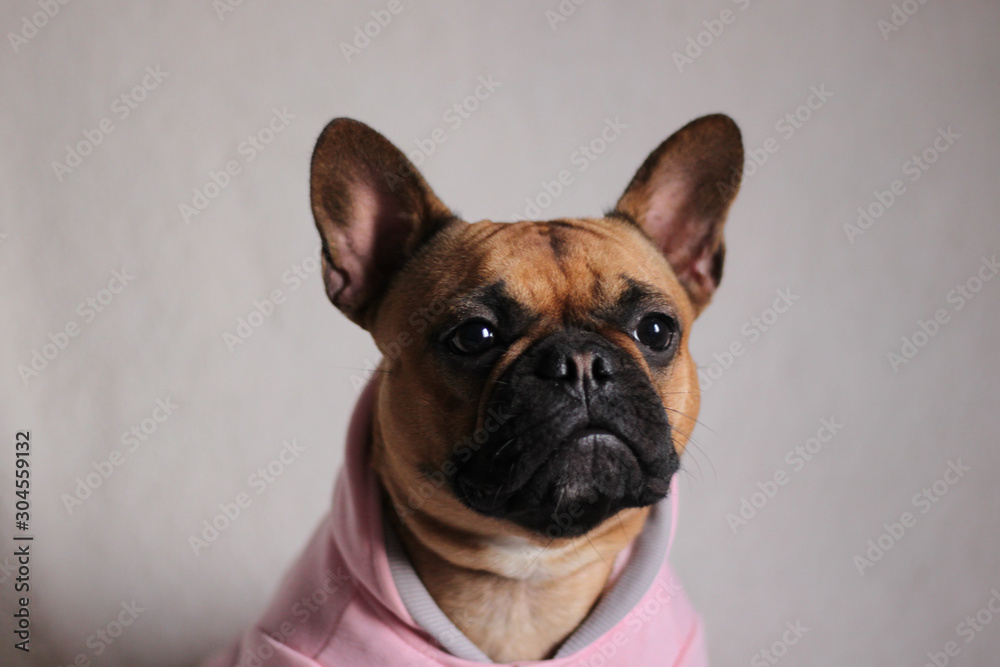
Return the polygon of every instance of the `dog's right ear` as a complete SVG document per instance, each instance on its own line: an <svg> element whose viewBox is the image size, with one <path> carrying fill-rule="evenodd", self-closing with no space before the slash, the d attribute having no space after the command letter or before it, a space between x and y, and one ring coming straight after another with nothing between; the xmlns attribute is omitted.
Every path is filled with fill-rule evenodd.
<svg viewBox="0 0 1000 667"><path fill-rule="evenodd" d="M728 210L739 188L744 160L741 133L735 122L724 114L712 114L692 121L662 142L646 159L619 200L614 211L642 228L667 259L685 289L697 314L705 307L721 281L725 251L723 228Z"/></svg>
<svg viewBox="0 0 1000 667"><path fill-rule="evenodd" d="M440 201L404 154L382 135L361 122L345 117L330 122L319 137L312 157L310 182L312 211L322 240L324 284L330 300L353 321L366 329L371 325L371 318L390 278L422 243L455 217Z"/></svg>

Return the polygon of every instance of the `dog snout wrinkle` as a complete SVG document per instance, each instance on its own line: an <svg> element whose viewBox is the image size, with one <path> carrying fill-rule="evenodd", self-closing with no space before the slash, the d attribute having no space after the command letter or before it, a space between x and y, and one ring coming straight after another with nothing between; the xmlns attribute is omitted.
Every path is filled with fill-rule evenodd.
<svg viewBox="0 0 1000 667"><path fill-rule="evenodd" d="M552 514L563 504L578 512L569 525L559 527L567 535L584 533L622 508L650 505L664 496L678 464L677 454L671 443L671 429L666 412L647 373L620 347L596 332L571 329L552 333L525 349L498 380L490 398L520 418L504 424L466 461L455 461L456 474L453 484L457 497L469 507L489 516L504 518L541 533L550 527Z"/></svg>

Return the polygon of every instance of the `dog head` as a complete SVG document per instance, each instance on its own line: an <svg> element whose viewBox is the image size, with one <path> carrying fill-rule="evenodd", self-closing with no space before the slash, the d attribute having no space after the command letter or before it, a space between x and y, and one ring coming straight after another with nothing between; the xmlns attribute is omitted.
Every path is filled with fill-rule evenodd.
<svg viewBox="0 0 1000 667"><path fill-rule="evenodd" d="M435 195L404 154L371 128L351 119L334 119L320 135L312 160L311 203L323 247L323 274L328 297L344 314L371 333L383 356L375 419L374 467L399 514L417 514L441 528L478 534L571 537L588 532L625 508L649 506L665 496L699 408L698 379L688 348L691 327L720 282L724 257L723 224L738 184L744 158L739 130L729 117L714 114L693 121L660 144L643 163L612 211L599 218L504 223L460 221Z"/></svg>

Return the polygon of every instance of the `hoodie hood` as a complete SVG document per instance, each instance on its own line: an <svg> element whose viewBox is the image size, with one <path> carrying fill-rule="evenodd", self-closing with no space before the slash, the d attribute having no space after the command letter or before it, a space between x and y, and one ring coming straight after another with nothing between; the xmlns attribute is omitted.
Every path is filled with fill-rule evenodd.
<svg viewBox="0 0 1000 667"><path fill-rule="evenodd" d="M383 519L380 488L369 461L372 414L379 383L375 380L366 385L355 407L348 430L344 464L335 486L332 508L314 534L304 553L284 578L271 605L257 624L243 633L235 645L206 662L204 667L332 667L415 666L472 667L494 664L442 613L416 574L391 527ZM701 622L666 560L677 522L676 484L666 499L654 507L641 534L617 561L608 586L595 607L550 660L507 663L515 666L580 667L621 665L631 667L705 667L706 662Z"/></svg>

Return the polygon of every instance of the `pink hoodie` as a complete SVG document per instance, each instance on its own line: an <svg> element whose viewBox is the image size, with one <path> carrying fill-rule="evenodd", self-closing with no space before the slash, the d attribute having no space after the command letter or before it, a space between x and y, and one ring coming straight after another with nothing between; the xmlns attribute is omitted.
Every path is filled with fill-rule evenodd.
<svg viewBox="0 0 1000 667"><path fill-rule="evenodd" d="M344 467L335 486L333 508L318 528L305 552L283 580L269 609L255 626L245 631L235 646L205 662L204 667L474 667L492 663L442 614L417 578L391 531L385 534L378 485L369 463L368 441L376 382L364 388L349 425ZM676 491L671 490L671 512L660 503L627 555L598 604L551 660L509 663L516 666L541 665L549 667L706 667L701 623L665 559L676 523Z"/></svg>

